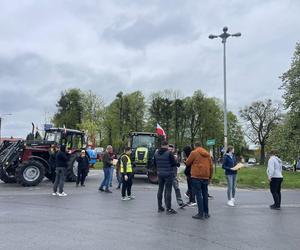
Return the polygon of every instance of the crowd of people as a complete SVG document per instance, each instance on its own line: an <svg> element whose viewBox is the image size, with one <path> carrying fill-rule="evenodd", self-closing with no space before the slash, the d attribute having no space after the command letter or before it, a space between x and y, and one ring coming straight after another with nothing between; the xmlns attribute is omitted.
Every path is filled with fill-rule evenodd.
<svg viewBox="0 0 300 250"><path fill-rule="evenodd" d="M179 181L177 177L181 159L177 153L174 145L170 144L166 141L163 141L160 148L155 152L153 161L157 171L158 180L157 203L159 213L166 211L167 214L174 214L178 213L172 207L172 189L174 189L179 208L183 208L186 206L198 206L198 212L192 218L201 220L210 218L209 207L209 199L208 186L212 179L213 173L213 164L211 154L201 146L201 143L196 142L193 149L189 146L183 147L183 161L185 165L184 173L187 181L187 190L184 194L188 197L189 201L184 203L179 186ZM116 174L117 184L117 189L121 189L121 200L124 201L135 199L135 195L132 194L133 174L133 163L131 159L131 147L126 147L120 157L115 154L111 145L108 145L102 157L104 176L99 185L99 191L112 194L111 190L114 170ZM53 180L53 196L66 196L64 189L65 172L68 166L69 154L63 144L58 151L55 145L51 148L49 161L55 173L55 177ZM276 156L276 151L271 150L267 170L267 175L270 182L270 190L274 200L274 204L270 205L271 209L279 210L281 206L281 185L283 180L282 169L282 163L279 157ZM235 202L237 175L238 171L236 158L234 154L234 148L228 145L227 152L224 154L222 166L224 170L227 182L227 205L231 207L235 206ZM76 161L78 162L76 186L85 186L85 179L88 173L90 167L94 164L95 155L89 152L90 148L87 150L82 150Z"/></svg>

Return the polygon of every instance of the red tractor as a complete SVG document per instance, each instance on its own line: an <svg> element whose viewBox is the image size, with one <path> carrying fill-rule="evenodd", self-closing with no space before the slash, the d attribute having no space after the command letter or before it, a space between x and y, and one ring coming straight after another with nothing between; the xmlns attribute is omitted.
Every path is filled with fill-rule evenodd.
<svg viewBox="0 0 300 250"><path fill-rule="evenodd" d="M49 162L50 156L50 149L52 144L61 145L65 145L71 154L68 165L66 176L66 181L75 181L77 176L77 163L76 159L81 149L85 147L85 136L83 132L76 130L61 128L48 128L45 132L44 140L30 140L13 142L11 141L4 141L0 146L0 179L6 183L18 183L24 186L36 186L46 177L51 180L53 179L55 175L54 170Z"/></svg>

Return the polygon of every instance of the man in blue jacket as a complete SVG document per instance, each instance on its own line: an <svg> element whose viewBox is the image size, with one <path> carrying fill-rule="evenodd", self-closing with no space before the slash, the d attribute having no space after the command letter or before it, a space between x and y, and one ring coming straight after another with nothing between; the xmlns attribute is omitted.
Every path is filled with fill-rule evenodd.
<svg viewBox="0 0 300 250"><path fill-rule="evenodd" d="M173 180L175 176L177 165L176 161L173 154L168 150L168 145L169 145L167 141L163 141L162 144L161 148L155 153L154 158L154 163L157 169L159 189L158 190L157 196L158 202L158 212L162 212L166 210L165 209L162 205L162 200L164 188L166 189L165 192L164 196L166 208L167 210L167 214L176 214L177 212L173 209L171 207L171 200L172 186Z"/></svg>

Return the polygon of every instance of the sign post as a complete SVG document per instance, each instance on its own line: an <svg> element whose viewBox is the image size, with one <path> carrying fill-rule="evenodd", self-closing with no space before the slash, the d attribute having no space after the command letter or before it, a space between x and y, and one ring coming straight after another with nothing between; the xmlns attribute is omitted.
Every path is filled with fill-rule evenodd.
<svg viewBox="0 0 300 250"><path fill-rule="evenodd" d="M213 158L215 169L215 174L216 172L216 166L215 151L215 147L214 147L216 143L216 139L208 139L206 143L206 145L210 147L210 148L213 152Z"/></svg>

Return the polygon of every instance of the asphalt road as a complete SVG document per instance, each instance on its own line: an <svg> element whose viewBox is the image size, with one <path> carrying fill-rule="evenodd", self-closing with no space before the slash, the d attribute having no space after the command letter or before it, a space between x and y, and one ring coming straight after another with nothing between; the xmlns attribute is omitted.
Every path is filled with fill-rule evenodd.
<svg viewBox="0 0 300 250"><path fill-rule="evenodd" d="M145 178L136 178L134 182L133 191L136 195L136 199L131 201L120 201L120 192L114 189L112 194L101 193L97 191L100 172L92 171L84 188L76 188L74 183L66 183L65 190L69 195L65 197L51 197L51 190L52 184L46 180L37 187L31 188L25 188L17 185L0 183L0 234L1 238L0 249L13 250L42 249L136 249L142 250L153 249L265 249L300 249L300 198L299 191L284 191L282 195L282 211L269 210L268 205L272 203L271 196L267 190L252 191L246 190L237 190L237 206L233 208L226 206L226 193L224 189L210 187L210 194L215 197L210 202L211 219L200 221L191 218L196 212L196 208L178 209L178 215L157 214L156 192L158 186L148 184ZM173 197L173 207L177 209L177 204ZM182 185L182 191L186 187Z"/></svg>

